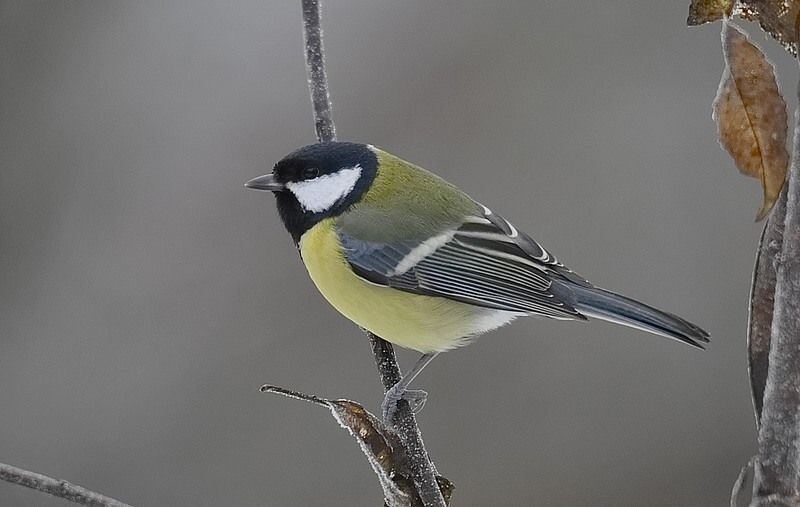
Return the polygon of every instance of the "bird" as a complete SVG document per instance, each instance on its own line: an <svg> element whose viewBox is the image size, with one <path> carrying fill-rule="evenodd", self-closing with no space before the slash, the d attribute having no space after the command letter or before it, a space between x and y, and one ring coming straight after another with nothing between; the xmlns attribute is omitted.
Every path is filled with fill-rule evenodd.
<svg viewBox="0 0 800 507"><path fill-rule="evenodd" d="M272 172L244 183L247 188L274 193L280 218L293 241L316 288L337 311L359 326L396 345L422 353L412 368L386 393L382 405L383 421L392 421L400 399L406 399L414 411L420 410L428 394L408 388L412 380L440 353L464 346L483 334L525 316L581 321L599 319L660 335L701 349L709 340L709 333L683 318L596 286L568 268L545 248L501 216L435 174L369 144L332 141L308 145L290 153L275 164Z"/></svg>

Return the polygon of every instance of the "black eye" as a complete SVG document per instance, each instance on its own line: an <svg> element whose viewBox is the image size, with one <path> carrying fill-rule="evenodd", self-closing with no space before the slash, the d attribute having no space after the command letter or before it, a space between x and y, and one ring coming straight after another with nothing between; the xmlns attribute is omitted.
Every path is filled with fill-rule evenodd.
<svg viewBox="0 0 800 507"><path fill-rule="evenodd" d="M303 179L311 179L315 178L319 176L319 169L315 167L308 167L303 170L302 175Z"/></svg>

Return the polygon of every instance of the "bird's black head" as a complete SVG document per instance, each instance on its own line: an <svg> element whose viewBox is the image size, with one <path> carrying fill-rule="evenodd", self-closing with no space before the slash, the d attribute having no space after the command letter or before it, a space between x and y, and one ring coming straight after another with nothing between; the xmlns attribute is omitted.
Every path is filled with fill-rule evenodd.
<svg viewBox="0 0 800 507"><path fill-rule="evenodd" d="M273 173L253 179L245 184L249 188L275 192L280 217L296 243L302 234L322 219L340 214L360 199L370 186L376 174L378 162L375 152L368 145L345 142L328 142L306 146L291 153L275 164Z"/></svg>

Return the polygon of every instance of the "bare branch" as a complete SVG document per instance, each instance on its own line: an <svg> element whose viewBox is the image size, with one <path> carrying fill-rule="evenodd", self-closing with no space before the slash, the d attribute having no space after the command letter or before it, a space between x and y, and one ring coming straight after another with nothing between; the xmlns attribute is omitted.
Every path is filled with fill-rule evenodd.
<svg viewBox="0 0 800 507"><path fill-rule="evenodd" d="M406 400L401 399L398 403L392 423L396 432L404 442L409 461L412 474L412 478L417 486L420 497L425 507L446 507L446 503L443 497L436 479L436 470L429 457L421 437L414 414ZM392 345L372 333L368 332L377 367L386 391L400 381L401 375Z"/></svg>
<svg viewBox="0 0 800 507"><path fill-rule="evenodd" d="M309 89L314 113L316 133L319 141L324 142L334 141L336 137L335 126L332 119L332 108L329 95L327 79L324 64L324 55L320 17L320 0L302 0L302 4L304 28L304 37L306 53L306 63Z"/></svg>
<svg viewBox="0 0 800 507"><path fill-rule="evenodd" d="M0 480L23 486L80 504L95 507L132 507L127 504L62 480L53 478L37 473L18 468L7 464L0 463Z"/></svg>
<svg viewBox="0 0 800 507"><path fill-rule="evenodd" d="M800 250L800 127L800 114L796 113L795 118L794 150L787 194L785 227L781 254L776 259L776 280L769 364L759 436L759 450L755 469L756 493L752 506L781 505L784 500L798 502L798 445L800 441L800 349L800 258L797 254Z"/></svg>
<svg viewBox="0 0 800 507"><path fill-rule="evenodd" d="M302 0L307 71L311 98L314 114L317 137L320 142L334 141L336 137L335 127L332 117L332 110L324 63L324 55L320 17L320 0ZM424 447L414 414L405 400L400 400L395 416L394 427L406 447L413 479L424 507L446 507L446 503L440 490L434 468ZM377 336L368 333L377 365L385 390L389 389L400 380L401 376L392 345ZM448 491L452 490L452 484L442 478L447 485Z"/></svg>

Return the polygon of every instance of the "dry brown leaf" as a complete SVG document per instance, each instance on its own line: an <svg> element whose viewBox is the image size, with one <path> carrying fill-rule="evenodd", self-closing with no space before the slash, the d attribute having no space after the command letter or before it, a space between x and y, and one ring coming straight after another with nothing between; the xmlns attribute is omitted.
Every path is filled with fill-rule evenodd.
<svg viewBox="0 0 800 507"><path fill-rule="evenodd" d="M796 55L798 39L798 27L800 23L800 1L796 0L741 0L733 12L743 18L752 21L758 21L764 31L770 34L786 48L791 54Z"/></svg>
<svg viewBox="0 0 800 507"><path fill-rule="evenodd" d="M718 20L731 15L734 4L734 0L692 0L689 9L689 15L686 23L691 26L704 24Z"/></svg>
<svg viewBox="0 0 800 507"><path fill-rule="evenodd" d="M788 129L786 105L777 85L773 67L759 48L752 44L740 29L726 21L723 25L722 42L726 65L714 103L714 118L717 123L720 143L729 152L740 171L749 176L760 179L765 198L755 220L762 220L772 208L779 195L785 181L789 158L786 146Z"/></svg>

